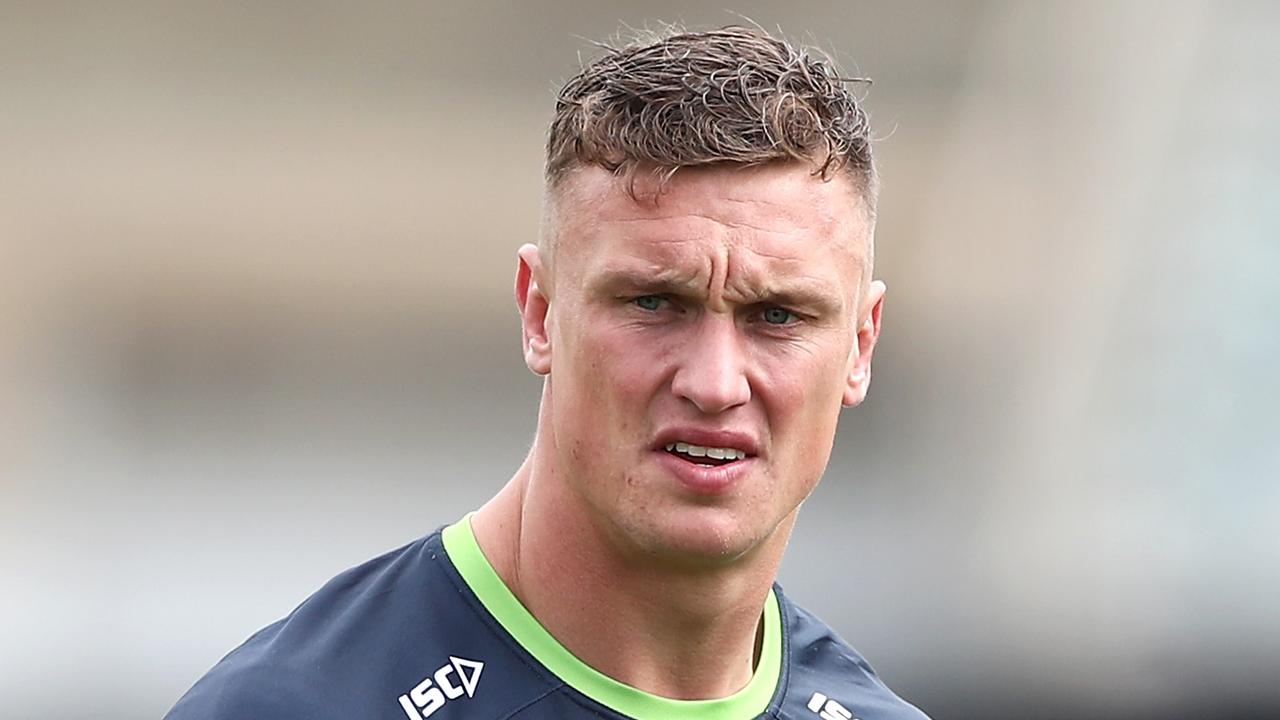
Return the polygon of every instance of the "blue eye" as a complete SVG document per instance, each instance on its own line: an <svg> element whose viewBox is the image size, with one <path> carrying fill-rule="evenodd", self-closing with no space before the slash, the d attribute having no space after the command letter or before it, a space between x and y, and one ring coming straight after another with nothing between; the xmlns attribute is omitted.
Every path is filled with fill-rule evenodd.
<svg viewBox="0 0 1280 720"><path fill-rule="evenodd" d="M656 295L647 295L639 297L633 299L633 302L642 309L650 311L656 311L662 306L663 298Z"/></svg>
<svg viewBox="0 0 1280 720"><path fill-rule="evenodd" d="M770 324L781 325L787 324L795 319L795 315L790 311L780 307L770 307L765 309L762 316L765 322Z"/></svg>

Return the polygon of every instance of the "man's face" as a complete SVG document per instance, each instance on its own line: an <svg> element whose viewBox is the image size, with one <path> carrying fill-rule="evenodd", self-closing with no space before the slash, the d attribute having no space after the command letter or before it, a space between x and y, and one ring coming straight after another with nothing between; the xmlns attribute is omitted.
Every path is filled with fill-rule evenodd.
<svg viewBox="0 0 1280 720"><path fill-rule="evenodd" d="M786 527L827 466L841 404L858 404L866 391L871 354L878 333L883 284L866 282L870 226L861 200L845 177L824 183L800 165L680 171L655 204L642 182L638 203L606 170L582 167L559 188L553 205L554 259L540 258L531 246L521 251L527 360L536 371L549 372L540 429L553 448L553 476L567 487L571 507L628 550L685 562L720 563L743 557ZM543 299L525 302L528 288Z"/></svg>

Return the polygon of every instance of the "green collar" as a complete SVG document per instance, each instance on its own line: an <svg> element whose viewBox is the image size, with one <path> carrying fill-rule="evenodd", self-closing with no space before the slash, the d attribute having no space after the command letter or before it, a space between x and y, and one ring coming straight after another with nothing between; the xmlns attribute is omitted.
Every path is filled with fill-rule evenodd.
<svg viewBox="0 0 1280 720"><path fill-rule="evenodd" d="M771 589L763 610L764 628L761 654L754 674L747 686L729 697L707 700L674 700L647 693L606 676L580 660L557 641L519 601L494 570L476 542L469 515L443 530L442 537L446 552L465 582L492 616L527 652L568 685L599 703L638 720L741 720L757 717L767 709L779 682L782 650L780 611L777 597Z"/></svg>

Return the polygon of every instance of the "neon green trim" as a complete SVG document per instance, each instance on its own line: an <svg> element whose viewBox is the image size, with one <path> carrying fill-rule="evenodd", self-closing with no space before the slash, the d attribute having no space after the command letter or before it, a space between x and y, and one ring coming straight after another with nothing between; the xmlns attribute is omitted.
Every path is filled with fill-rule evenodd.
<svg viewBox="0 0 1280 720"><path fill-rule="evenodd" d="M763 610L764 628L761 654L752 678L746 687L731 696L708 700L674 700L651 694L617 681L588 666L559 643L518 600L494 570L477 543L469 515L443 530L442 538L446 553L464 580L486 609L521 646L551 672L576 690L611 709L639 720L743 720L756 717L766 710L775 692L780 678L782 647L780 611L777 598L771 588Z"/></svg>

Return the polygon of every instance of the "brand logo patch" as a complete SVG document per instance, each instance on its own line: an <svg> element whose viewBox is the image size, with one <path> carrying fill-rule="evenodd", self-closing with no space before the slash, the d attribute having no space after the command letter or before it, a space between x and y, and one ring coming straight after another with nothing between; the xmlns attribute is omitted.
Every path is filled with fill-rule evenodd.
<svg viewBox="0 0 1280 720"><path fill-rule="evenodd" d="M483 668L484 663L450 655L449 661L409 691L398 698L400 705L410 720L424 720L432 715L450 700L455 700L465 695L469 698L473 697Z"/></svg>
<svg viewBox="0 0 1280 720"><path fill-rule="evenodd" d="M823 720L857 720L852 713L838 702L819 692L815 692L807 704L807 708L811 711L818 714Z"/></svg>

